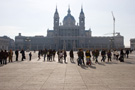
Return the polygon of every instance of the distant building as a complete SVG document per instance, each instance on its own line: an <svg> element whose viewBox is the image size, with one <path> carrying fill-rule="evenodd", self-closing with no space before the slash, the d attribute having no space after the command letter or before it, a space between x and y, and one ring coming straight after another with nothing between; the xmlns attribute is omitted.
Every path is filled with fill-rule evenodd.
<svg viewBox="0 0 135 90"><path fill-rule="evenodd" d="M14 40L6 36L2 36L4 37L0 37L0 49L5 50L10 50L10 49L14 50L14 44L15 46L14 41Z"/></svg>
<svg viewBox="0 0 135 90"><path fill-rule="evenodd" d="M63 18L63 23L58 22L60 21L59 14L57 8L54 14L54 25L53 30L47 30L47 35L46 37L42 36L29 37L25 36L21 36L21 34L18 35L20 36L16 36L15 39L16 48L21 49L26 49L37 50L46 48L49 49L57 49L55 50L61 49L70 50L72 49L77 50L78 48L91 49L119 49L124 48L124 37L120 35L120 33L117 34L119 35L107 37L94 37L93 38L91 29L85 30L85 16L83 10L83 8L81 8L81 11L79 17L79 24L77 23L76 25L76 22L74 18L71 14L70 8L69 7L67 15Z"/></svg>
<svg viewBox="0 0 135 90"><path fill-rule="evenodd" d="M135 37L134 39L130 39L130 48L134 50L135 50Z"/></svg>

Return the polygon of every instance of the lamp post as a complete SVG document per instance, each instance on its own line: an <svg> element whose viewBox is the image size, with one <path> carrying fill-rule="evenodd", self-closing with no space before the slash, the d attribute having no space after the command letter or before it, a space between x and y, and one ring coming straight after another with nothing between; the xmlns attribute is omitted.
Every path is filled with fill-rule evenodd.
<svg viewBox="0 0 135 90"><path fill-rule="evenodd" d="M25 39L25 40L27 43L27 51L31 50L30 49L30 41L32 41L28 38Z"/></svg>
<svg viewBox="0 0 135 90"><path fill-rule="evenodd" d="M110 47L111 51L113 48L113 44L114 38L112 36L110 39Z"/></svg>

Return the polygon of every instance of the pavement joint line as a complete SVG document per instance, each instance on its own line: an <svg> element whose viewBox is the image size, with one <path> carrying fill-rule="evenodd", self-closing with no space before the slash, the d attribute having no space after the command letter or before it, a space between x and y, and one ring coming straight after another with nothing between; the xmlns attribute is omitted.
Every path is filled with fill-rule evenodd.
<svg viewBox="0 0 135 90"><path fill-rule="evenodd" d="M54 71L58 66L58 63L56 67L56 68L53 69L51 73L50 73L48 77L40 88L39 90L41 90L43 86L47 81ZM45 88L46 90L46 87Z"/></svg>
<svg viewBox="0 0 135 90"><path fill-rule="evenodd" d="M79 69L78 70L78 65L76 65L77 70L79 73L83 82L85 85L85 86L87 89L88 90L88 88L85 82L84 81Z"/></svg>
<svg viewBox="0 0 135 90"><path fill-rule="evenodd" d="M66 67L64 80L64 85L63 90L65 89L66 81L66 77L67 69L67 65L66 63ZM68 62L68 59L67 60Z"/></svg>

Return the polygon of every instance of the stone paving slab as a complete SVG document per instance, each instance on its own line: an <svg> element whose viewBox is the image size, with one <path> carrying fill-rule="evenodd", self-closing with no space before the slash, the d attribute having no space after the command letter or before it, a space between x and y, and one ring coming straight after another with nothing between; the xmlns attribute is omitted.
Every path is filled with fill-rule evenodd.
<svg viewBox="0 0 135 90"><path fill-rule="evenodd" d="M99 64L95 64L93 60L92 66L82 65L83 66L78 66L76 61L77 59L77 55L75 55L75 63L71 63L68 55L67 59L67 63L58 63L58 61L57 54L55 61L49 62L45 61L44 63L43 58L42 56L40 60L38 60L37 56L37 52L32 55L33 56L31 61L28 60L28 51L26 54L26 60L22 62L21 59L21 55L19 56L19 60L17 63L15 60L15 56L14 58L14 62L3 66L0 66L0 90L135 90L135 52L129 55L129 59L125 58L125 62L121 62L114 60L111 61L113 62L101 62L101 55L99 58Z"/></svg>

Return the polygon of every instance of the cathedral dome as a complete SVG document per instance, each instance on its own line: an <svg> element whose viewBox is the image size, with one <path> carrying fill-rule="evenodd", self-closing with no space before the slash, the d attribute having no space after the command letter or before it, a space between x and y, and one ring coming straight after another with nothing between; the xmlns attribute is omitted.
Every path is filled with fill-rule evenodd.
<svg viewBox="0 0 135 90"><path fill-rule="evenodd" d="M66 25L71 25L69 26L74 25L75 25L75 21L74 17L69 13L71 12L69 8L68 11L68 12L67 16L64 17L63 22L64 27Z"/></svg>
<svg viewBox="0 0 135 90"><path fill-rule="evenodd" d="M68 19L72 19L70 20L75 21L74 17L70 14L66 15L68 16L65 16L63 21L67 21Z"/></svg>

